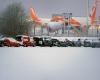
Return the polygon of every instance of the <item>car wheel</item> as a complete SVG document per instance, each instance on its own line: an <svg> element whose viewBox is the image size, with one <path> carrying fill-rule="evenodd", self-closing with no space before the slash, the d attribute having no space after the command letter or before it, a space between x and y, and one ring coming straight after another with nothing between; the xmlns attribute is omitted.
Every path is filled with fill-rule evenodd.
<svg viewBox="0 0 100 80"><path fill-rule="evenodd" d="M28 47L27 44L24 44L24 47Z"/></svg>
<svg viewBox="0 0 100 80"><path fill-rule="evenodd" d="M52 47L52 45L49 46Z"/></svg>
<svg viewBox="0 0 100 80"><path fill-rule="evenodd" d="M11 47L11 45L9 44L6 46Z"/></svg>
<svg viewBox="0 0 100 80"><path fill-rule="evenodd" d="M20 46L19 42L16 47L20 47Z"/></svg>

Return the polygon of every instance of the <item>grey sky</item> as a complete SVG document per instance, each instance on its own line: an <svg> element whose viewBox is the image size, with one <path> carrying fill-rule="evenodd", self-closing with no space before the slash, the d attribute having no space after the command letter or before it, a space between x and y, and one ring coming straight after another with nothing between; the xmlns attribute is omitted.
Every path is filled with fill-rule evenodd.
<svg viewBox="0 0 100 80"><path fill-rule="evenodd" d="M26 9L28 11L30 7L34 7L36 10L37 14L41 17L51 17L51 14L54 13L59 13L68 12L72 12L73 14L73 16L86 16L87 14L86 10L87 6L87 0L18 0L18 1L22 2L22 3ZM0 0L0 4L1 8L0 6L0 11L5 8L8 4L13 2L17 0L14 0ZM97 15L99 15L100 17L100 2L99 0L98 6L98 10ZM89 8L90 6L89 11L90 9L93 4L93 1L95 0L89 0Z"/></svg>
<svg viewBox="0 0 100 80"><path fill-rule="evenodd" d="M0 80L100 80L100 49L86 48L45 48L31 48L27 47L29 48L0 48Z"/></svg>

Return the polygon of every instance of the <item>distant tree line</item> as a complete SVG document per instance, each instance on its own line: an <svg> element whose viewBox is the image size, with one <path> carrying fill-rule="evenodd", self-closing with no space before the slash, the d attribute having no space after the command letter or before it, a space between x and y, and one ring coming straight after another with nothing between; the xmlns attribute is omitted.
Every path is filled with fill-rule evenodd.
<svg viewBox="0 0 100 80"><path fill-rule="evenodd" d="M13 3L9 5L8 6L4 11L4 13L3 11L0 15L0 34L1 34L9 36L16 35L22 35L23 34L28 35L28 31L31 25L31 23L26 20L28 17L27 13L26 13L24 8L23 7L21 3Z"/></svg>

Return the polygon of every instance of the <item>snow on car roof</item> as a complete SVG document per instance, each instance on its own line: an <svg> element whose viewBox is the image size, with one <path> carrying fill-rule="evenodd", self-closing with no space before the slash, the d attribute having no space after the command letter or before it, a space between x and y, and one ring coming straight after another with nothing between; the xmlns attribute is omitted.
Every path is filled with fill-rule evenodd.
<svg viewBox="0 0 100 80"><path fill-rule="evenodd" d="M11 41L17 42L16 41L14 38L10 37L2 37L4 38L0 39L1 40L9 39Z"/></svg>
<svg viewBox="0 0 100 80"><path fill-rule="evenodd" d="M16 37L20 36L25 37L30 37L26 35L17 35Z"/></svg>

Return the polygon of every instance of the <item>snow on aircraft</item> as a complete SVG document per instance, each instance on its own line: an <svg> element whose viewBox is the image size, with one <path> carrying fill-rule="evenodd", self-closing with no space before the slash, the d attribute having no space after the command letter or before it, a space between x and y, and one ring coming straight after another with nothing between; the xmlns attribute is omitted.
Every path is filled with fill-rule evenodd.
<svg viewBox="0 0 100 80"><path fill-rule="evenodd" d="M80 28L85 31L86 31L87 21L87 17L73 17L69 20L70 19L65 19L65 18L60 16L56 16L50 19L44 18L40 18L37 16L34 8L30 8L30 14L32 19L35 23L40 25L43 26L44 26L54 31L57 30L62 29L63 26L64 28L64 22L70 23L71 27L72 25L73 27L77 32L79 28ZM98 0L95 0L95 1L90 14L88 18L88 25L93 25L96 19L97 4Z"/></svg>

